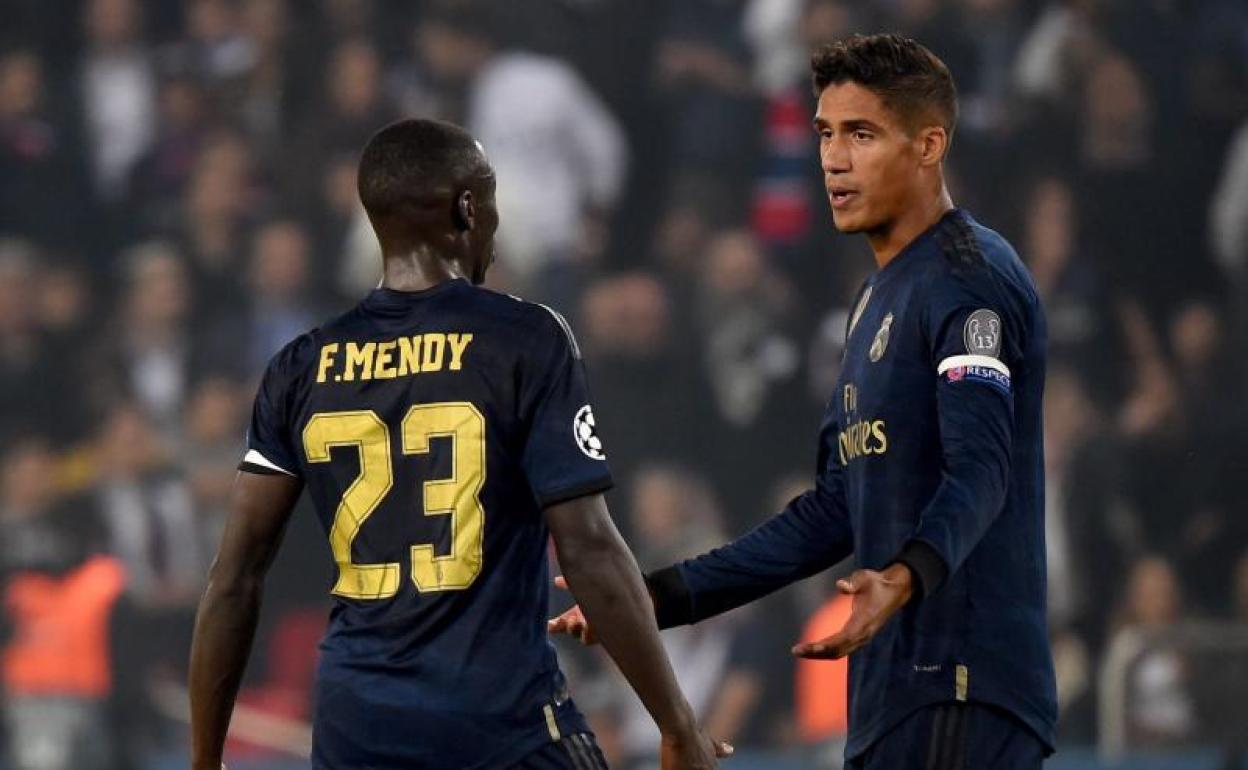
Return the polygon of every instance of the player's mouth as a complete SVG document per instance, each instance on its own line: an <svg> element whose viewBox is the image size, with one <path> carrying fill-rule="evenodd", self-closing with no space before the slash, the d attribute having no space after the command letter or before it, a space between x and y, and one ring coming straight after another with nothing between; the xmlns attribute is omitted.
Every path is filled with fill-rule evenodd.
<svg viewBox="0 0 1248 770"><path fill-rule="evenodd" d="M849 188L837 187L829 187L828 193L832 208L836 210L845 208L852 203L854 199L859 195L858 191Z"/></svg>

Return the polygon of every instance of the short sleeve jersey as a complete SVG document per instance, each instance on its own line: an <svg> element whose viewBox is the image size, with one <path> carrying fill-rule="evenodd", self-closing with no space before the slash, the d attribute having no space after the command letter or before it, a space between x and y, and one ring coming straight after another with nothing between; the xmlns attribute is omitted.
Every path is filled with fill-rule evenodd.
<svg viewBox="0 0 1248 770"><path fill-rule="evenodd" d="M544 623L548 599L547 530L541 510L548 505L609 489L612 481L595 423L579 348L565 320L550 309L453 280L419 293L376 289L351 312L293 341L272 360L258 390L242 470L289 474L303 479L326 535L337 570L330 625L322 645L314 726L315 767L499 767L510 763L564 732L585 729L570 701Z"/></svg>

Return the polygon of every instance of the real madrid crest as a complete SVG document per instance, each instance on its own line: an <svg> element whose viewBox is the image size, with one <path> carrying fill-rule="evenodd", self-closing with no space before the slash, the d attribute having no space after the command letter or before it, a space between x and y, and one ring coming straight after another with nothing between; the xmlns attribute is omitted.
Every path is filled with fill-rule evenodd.
<svg viewBox="0 0 1248 770"><path fill-rule="evenodd" d="M878 362L882 357L887 347L889 341L891 326L895 317L891 312L885 316L869 350L869 360L872 362Z"/></svg>

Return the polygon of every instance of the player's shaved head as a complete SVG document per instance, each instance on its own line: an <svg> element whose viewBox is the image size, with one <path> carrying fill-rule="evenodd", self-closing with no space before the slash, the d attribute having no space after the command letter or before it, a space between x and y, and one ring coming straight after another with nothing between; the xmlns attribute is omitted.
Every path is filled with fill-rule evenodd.
<svg viewBox="0 0 1248 770"><path fill-rule="evenodd" d="M377 225L391 218L414 214L434 206L439 206L462 189L477 190L492 184L493 173L481 147L468 132L451 123L425 119L409 119L390 124L374 135L365 147L360 161L357 182L360 198L371 220Z"/></svg>
<svg viewBox="0 0 1248 770"><path fill-rule="evenodd" d="M457 264L456 270L480 284L494 258L493 240L498 224L494 174L480 144L465 130L448 122L424 119L408 119L387 126L374 135L366 145L360 161L357 181L358 193L376 233L388 266L395 257L418 254L424 265L421 271L425 276L445 270L434 263Z"/></svg>

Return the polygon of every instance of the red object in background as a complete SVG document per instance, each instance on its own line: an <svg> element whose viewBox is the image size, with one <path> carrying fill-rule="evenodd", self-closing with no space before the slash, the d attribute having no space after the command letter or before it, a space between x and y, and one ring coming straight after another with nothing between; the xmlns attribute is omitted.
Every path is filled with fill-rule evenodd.
<svg viewBox="0 0 1248 770"><path fill-rule="evenodd" d="M5 607L14 621L15 635L4 649L0 664L5 690L15 695L60 696L97 700L107 697L112 689L110 622L113 609L125 586L125 571L118 559L97 555L61 577L34 572L20 573L11 578L3 596Z"/></svg>
<svg viewBox="0 0 1248 770"><path fill-rule="evenodd" d="M836 660L798 659L796 670L796 708L799 734L805 742L816 743L835 736L845 736L848 731L848 658ZM850 617L852 606L852 597L838 593L817 611L804 628L800 642L805 643L817 641L838 632Z"/></svg>
<svg viewBox="0 0 1248 770"><path fill-rule="evenodd" d="M291 610L278 621L266 651L267 680L262 684L241 689L236 702L276 716L303 721L309 720L317 662L319 656L318 645L326 627L325 611L320 609ZM279 755L245 741L231 738L227 744L227 756L253 758Z"/></svg>

